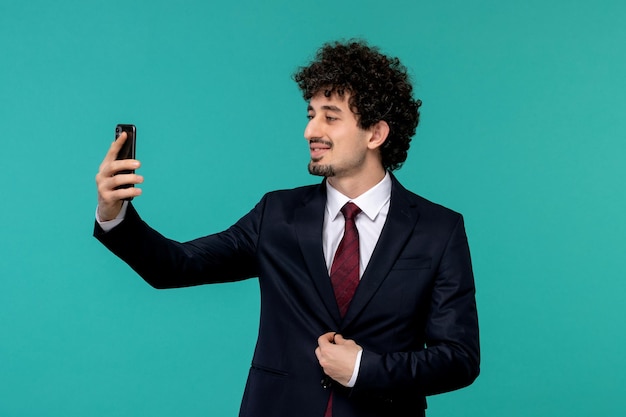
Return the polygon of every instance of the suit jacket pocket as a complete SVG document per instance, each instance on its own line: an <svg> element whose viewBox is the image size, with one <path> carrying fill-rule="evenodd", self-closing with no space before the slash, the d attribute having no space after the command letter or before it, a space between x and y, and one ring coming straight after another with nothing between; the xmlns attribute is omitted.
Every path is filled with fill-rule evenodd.
<svg viewBox="0 0 626 417"><path fill-rule="evenodd" d="M240 416L244 417L253 416L286 416L290 415L289 411L290 401L289 403L288 387L289 383L288 374L282 371L266 367L253 364L250 369L249 375L244 393L240 412Z"/></svg>
<svg viewBox="0 0 626 417"><path fill-rule="evenodd" d="M425 269L430 269L431 265L431 258L399 258L395 263L392 269L395 270L404 270Z"/></svg>

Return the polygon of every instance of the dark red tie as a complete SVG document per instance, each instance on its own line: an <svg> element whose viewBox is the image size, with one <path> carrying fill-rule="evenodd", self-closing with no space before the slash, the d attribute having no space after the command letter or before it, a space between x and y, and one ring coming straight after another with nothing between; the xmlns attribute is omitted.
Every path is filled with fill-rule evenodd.
<svg viewBox="0 0 626 417"><path fill-rule="evenodd" d="M344 234L335 254L331 268L330 275L331 281L339 309L342 317L345 315L351 300L359 283L359 237L355 222L355 218L362 210L352 202L348 202L342 207L341 211L345 219L345 229Z"/></svg>
<svg viewBox="0 0 626 417"><path fill-rule="evenodd" d="M338 306L342 317L344 316L359 283L359 237L355 222L355 218L362 210L352 202L348 202L342 207L341 211L345 219L345 231L342 239L335 254L332 264L330 274L331 281ZM324 417L332 417L332 392L325 411Z"/></svg>

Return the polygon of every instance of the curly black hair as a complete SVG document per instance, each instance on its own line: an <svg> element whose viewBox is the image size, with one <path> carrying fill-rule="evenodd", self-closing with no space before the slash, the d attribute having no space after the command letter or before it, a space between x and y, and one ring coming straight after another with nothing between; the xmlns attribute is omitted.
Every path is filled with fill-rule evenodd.
<svg viewBox="0 0 626 417"><path fill-rule="evenodd" d="M397 58L384 55L376 48L361 40L352 40L344 43L338 41L324 44L317 52L314 59L308 66L300 68L293 76L307 102L322 90L327 97L335 93L342 97L347 92L350 97L349 105L357 117L359 127L367 129L383 119L390 127L388 138L381 147L382 165L388 170L392 171L400 168L406 159L411 139L419 122L419 108L422 102L413 98L412 93L413 88L406 68Z"/></svg>

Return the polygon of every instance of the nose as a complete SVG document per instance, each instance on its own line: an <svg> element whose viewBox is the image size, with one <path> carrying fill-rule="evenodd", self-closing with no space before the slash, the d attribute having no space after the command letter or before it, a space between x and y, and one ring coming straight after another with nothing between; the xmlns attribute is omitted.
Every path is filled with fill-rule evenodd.
<svg viewBox="0 0 626 417"><path fill-rule="evenodd" d="M312 117L313 118L310 118L305 128L304 132L304 136L307 141L309 141L314 138L318 138L322 137L319 124L316 118Z"/></svg>

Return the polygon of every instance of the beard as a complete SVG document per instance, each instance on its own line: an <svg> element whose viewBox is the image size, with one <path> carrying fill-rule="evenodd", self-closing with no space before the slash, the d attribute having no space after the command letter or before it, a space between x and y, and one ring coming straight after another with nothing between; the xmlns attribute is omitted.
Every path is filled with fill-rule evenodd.
<svg viewBox="0 0 626 417"><path fill-rule="evenodd" d="M308 165L308 169L309 173L313 175L327 177L331 177L335 176L335 171L332 165L319 165L314 162L316 161L311 161Z"/></svg>

